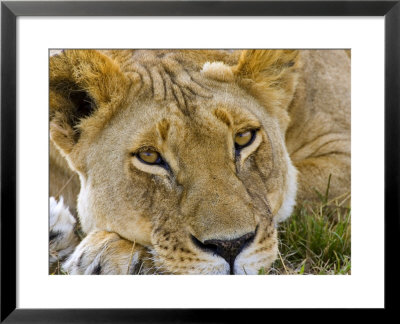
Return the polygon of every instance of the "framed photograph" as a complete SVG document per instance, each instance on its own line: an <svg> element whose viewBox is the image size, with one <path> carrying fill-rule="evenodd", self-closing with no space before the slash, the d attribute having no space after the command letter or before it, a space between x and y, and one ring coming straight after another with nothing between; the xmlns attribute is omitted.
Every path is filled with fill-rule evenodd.
<svg viewBox="0 0 400 324"><path fill-rule="evenodd" d="M270 308L364 308L393 309L394 301L390 296L397 281L389 257L396 254L398 227L399 104L400 6L398 1L154 1L34 2L6 1L2 2L1 95L1 322L164 322L233 321L238 311L263 313Z"/></svg>

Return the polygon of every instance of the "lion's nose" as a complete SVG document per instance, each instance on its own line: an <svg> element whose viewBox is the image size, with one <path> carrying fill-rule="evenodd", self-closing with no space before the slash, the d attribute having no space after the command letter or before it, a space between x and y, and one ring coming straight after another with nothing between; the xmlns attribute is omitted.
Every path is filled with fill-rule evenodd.
<svg viewBox="0 0 400 324"><path fill-rule="evenodd" d="M193 236L192 237L195 244L202 249L208 252L211 252L218 255L222 257L227 261L230 266L230 274L233 274L234 261L238 254L248 245L252 242L255 236L255 232L250 232L238 238L231 240L224 240L212 239L201 242Z"/></svg>

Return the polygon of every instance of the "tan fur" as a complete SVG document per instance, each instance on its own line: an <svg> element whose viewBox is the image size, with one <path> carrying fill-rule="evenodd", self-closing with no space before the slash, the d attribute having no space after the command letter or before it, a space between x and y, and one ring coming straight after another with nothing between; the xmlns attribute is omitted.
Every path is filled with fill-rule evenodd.
<svg viewBox="0 0 400 324"><path fill-rule="evenodd" d="M101 273L124 274L126 270L120 260L130 260L133 251L151 255L145 262L138 260L144 273L205 274L229 274L229 264L220 257L201 249L193 243L191 236L202 242L209 240L231 240L256 231L254 241L239 254L234 265L234 274L255 274L261 267L268 268L277 256L277 238L276 223L288 217L292 211L298 187L298 200L316 200L315 189L324 192L331 174L331 196L350 192L350 63L345 51L250 50L246 51L146 50L77 50L64 52L50 59L50 128L51 140L66 159L70 169L79 175L81 186L77 208L82 228L88 235L67 262L64 268L72 273L89 273L104 269ZM149 148L158 151L169 165L169 169L141 163L135 153ZM235 157L234 138L236 134L250 129L257 130L255 141ZM51 196L55 194L70 173L63 164L55 163L51 167L52 175L64 181L52 180ZM103 248L109 244L116 246L107 254ZM57 155L51 145L51 163ZM94 102L89 108L84 100Z"/></svg>

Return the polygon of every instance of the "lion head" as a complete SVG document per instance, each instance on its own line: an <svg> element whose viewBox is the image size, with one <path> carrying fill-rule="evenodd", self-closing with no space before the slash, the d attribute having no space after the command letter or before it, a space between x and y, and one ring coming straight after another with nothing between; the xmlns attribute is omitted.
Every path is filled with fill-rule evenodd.
<svg viewBox="0 0 400 324"><path fill-rule="evenodd" d="M88 233L97 229L118 233L122 237L142 245L152 251L154 263L161 272L180 274L255 274L263 267L268 268L277 256L277 235L276 224L290 215L295 202L296 188L296 173L285 146L285 132L289 122L287 107L292 99L297 80L298 52L288 50L210 51L178 50L68 50L50 59L50 133L52 141L67 160L70 168L79 174L81 186L78 202L78 212L83 230Z"/></svg>

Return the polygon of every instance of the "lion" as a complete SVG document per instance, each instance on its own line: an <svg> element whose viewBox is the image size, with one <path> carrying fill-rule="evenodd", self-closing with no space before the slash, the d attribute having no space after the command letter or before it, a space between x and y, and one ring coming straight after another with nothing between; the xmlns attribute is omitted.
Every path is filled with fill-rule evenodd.
<svg viewBox="0 0 400 324"><path fill-rule="evenodd" d="M268 269L278 256L277 226L290 216L296 204L317 199L316 190L324 193L329 179L330 183L329 196L335 197L348 193L350 189L350 58L345 50L66 50L50 58L50 193L51 197L50 219L50 252L66 258L62 269L70 274L257 274L261 268ZM73 232L76 213L85 237L80 241Z"/></svg>

